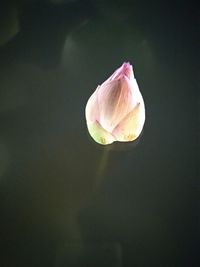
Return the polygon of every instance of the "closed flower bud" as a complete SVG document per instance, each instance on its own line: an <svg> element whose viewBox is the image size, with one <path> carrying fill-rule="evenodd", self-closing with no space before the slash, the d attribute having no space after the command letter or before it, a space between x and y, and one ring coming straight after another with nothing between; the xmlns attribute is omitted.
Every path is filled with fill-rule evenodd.
<svg viewBox="0 0 200 267"><path fill-rule="evenodd" d="M98 87L88 100L85 111L86 119L88 130L92 138L98 143L104 145L110 144L116 141L126 142L135 140L141 133L145 120L145 111L144 102L134 75L132 66L128 63L124 63L121 67L116 70L109 78Z"/></svg>

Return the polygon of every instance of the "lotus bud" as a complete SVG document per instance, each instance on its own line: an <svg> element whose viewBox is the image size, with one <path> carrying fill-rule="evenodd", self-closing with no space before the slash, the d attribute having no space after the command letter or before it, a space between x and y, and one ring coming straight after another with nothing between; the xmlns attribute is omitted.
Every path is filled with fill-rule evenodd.
<svg viewBox="0 0 200 267"><path fill-rule="evenodd" d="M126 142L135 140L141 133L145 122L145 111L144 102L134 75L132 66L128 63L124 63L121 67L116 70L109 78L98 87L88 100L85 111L86 121L88 130L92 138L98 143L104 145L110 144L116 141Z"/></svg>

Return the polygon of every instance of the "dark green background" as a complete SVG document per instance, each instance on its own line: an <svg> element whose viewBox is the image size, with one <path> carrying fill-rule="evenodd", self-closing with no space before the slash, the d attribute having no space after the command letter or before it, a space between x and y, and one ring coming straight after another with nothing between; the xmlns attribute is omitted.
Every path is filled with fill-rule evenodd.
<svg viewBox="0 0 200 267"><path fill-rule="evenodd" d="M198 140L199 129L198 110L198 44L197 35L199 28L197 9L186 1L107 1L64 1L56 4L49 1L10 1L0 4L0 177L0 267L79 266L91 267L106 266L167 266L198 266L199 241ZM146 121L143 133L139 141L133 144L110 145L108 149L94 143L87 133L84 111L87 100L98 84L102 82L125 61L131 62L146 105ZM107 154L103 170L102 163Z"/></svg>

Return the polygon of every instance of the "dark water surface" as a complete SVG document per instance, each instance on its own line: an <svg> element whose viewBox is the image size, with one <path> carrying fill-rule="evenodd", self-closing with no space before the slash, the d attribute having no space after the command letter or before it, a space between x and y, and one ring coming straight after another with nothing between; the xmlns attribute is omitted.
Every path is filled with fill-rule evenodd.
<svg viewBox="0 0 200 267"><path fill-rule="evenodd" d="M163 2L159 4L153 1L45 1L10 1L0 4L0 183L0 267L50 267L79 266L90 267L107 266L111 267L154 266L198 266L199 241L198 168L198 139L199 129L197 91L198 47L197 36L198 26L196 7L183 2ZM84 111L87 100L97 86L125 61L129 61L133 65L135 74L146 105L146 121L142 137L134 144L122 144L103 147L94 143L87 133Z"/></svg>

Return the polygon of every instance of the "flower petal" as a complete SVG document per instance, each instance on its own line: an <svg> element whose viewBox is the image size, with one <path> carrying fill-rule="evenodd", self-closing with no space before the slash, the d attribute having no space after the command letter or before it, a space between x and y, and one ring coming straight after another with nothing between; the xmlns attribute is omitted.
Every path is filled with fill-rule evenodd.
<svg viewBox="0 0 200 267"><path fill-rule="evenodd" d="M110 132L115 128L118 123L122 120L127 113L129 113L133 106L134 106L132 94L129 83L126 81L129 80L125 77L121 78L123 79L115 80L110 82L104 83L105 84L99 87L98 94L99 117L99 121L103 128Z"/></svg>
<svg viewBox="0 0 200 267"><path fill-rule="evenodd" d="M94 122L99 119L99 112L98 103L97 94L98 88L101 86L98 86L94 93L91 96L88 101L86 105L85 112L86 120L89 122Z"/></svg>
<svg viewBox="0 0 200 267"><path fill-rule="evenodd" d="M144 102L142 96L142 95L140 91L139 87L135 78L131 79L133 80L127 80L127 81L129 84L130 88L132 92L134 104L135 106L137 103Z"/></svg>
<svg viewBox="0 0 200 267"><path fill-rule="evenodd" d="M97 122L91 123L87 123L88 130L92 138L98 143L104 145L110 144L114 142L116 140L112 134L108 132L96 121Z"/></svg>
<svg viewBox="0 0 200 267"><path fill-rule="evenodd" d="M122 71L122 75L126 76L129 80L130 80L134 79L134 75L132 65L129 64L131 63L125 63L121 66L123 67Z"/></svg>
<svg viewBox="0 0 200 267"><path fill-rule="evenodd" d="M127 62L123 63L121 67L120 67L105 81L102 85L105 83L115 80L122 78L124 76L128 76L126 77L130 79L130 80L134 78L133 70L132 65L129 64L131 63L125 63Z"/></svg>
<svg viewBox="0 0 200 267"><path fill-rule="evenodd" d="M126 115L126 116L115 128L112 132L112 135L115 136L115 137L117 141L126 142L135 140L140 134L143 128L143 127L145 120L145 112L144 103L142 102L140 103L138 103L136 107L130 112Z"/></svg>

